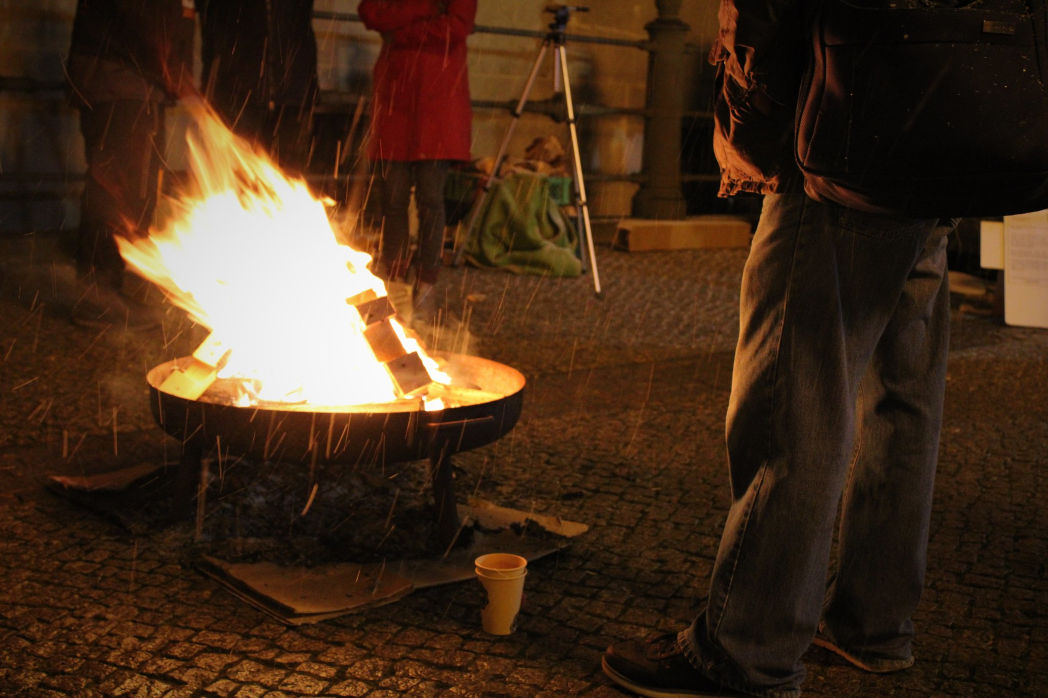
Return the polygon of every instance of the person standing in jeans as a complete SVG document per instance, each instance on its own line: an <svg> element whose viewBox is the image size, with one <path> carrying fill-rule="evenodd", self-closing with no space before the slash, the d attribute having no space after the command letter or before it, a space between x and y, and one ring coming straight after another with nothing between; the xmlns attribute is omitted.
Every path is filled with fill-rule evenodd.
<svg viewBox="0 0 1048 698"><path fill-rule="evenodd" d="M883 674L912 666L913 615L923 588L945 384L949 322L946 240L956 221L861 211L808 196L793 157L795 101L808 52L808 2L801 0L722 0L719 37L710 58L719 66L714 147L721 169L721 195L764 194L763 208L743 274L740 299L740 324L726 424L731 500L708 588L690 628L612 644L603 656L603 670L617 684L645 696L717 695L798 696L806 672L800 658L813 643L837 654L861 670ZM840 509L838 564L832 577L828 571L838 505Z"/></svg>
<svg viewBox="0 0 1048 698"><path fill-rule="evenodd" d="M417 320L428 321L437 310L434 286L439 276L442 260L445 221L444 188L450 162L470 160L471 110L466 57L466 38L473 32L477 0L363 0L357 10L366 28L382 33L382 47L374 67L370 138L368 150L381 191L382 231L378 273L390 282L405 282L414 274L413 310ZM417 252L412 256L408 212L412 187L419 217Z"/></svg>

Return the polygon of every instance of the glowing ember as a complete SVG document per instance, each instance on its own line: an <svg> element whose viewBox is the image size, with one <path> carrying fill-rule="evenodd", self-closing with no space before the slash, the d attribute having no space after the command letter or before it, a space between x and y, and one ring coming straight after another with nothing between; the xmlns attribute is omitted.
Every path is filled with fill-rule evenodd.
<svg viewBox="0 0 1048 698"><path fill-rule="evenodd" d="M146 239L130 242L118 237L121 254L136 272L160 286L171 301L187 311L195 321L211 330L210 342L219 342L229 353L218 377L238 379L242 387L239 404L266 402L304 403L320 407L390 402L401 398L388 368L378 360L363 333L365 326L360 314L346 299L363 295L386 296L384 283L366 269L372 257L338 242L323 202L312 196L304 182L286 178L267 157L228 130L204 103L194 100L187 103L192 122L187 136L192 189L164 202L162 218ZM407 352L418 351L431 378L443 384L450 381L395 320L390 323ZM427 409L440 409L440 400L427 400Z"/></svg>

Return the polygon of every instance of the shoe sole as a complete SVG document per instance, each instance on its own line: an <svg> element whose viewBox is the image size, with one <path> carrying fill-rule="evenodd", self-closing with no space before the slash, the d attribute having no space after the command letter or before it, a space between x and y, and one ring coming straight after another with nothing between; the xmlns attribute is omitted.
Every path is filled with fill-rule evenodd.
<svg viewBox="0 0 1048 698"><path fill-rule="evenodd" d="M608 665L606 658L602 658L602 668L604 672L612 681L634 693L649 698L687 698L698 696L713 698L736 698L740 693L719 691L715 692L680 689L659 689L638 685Z"/></svg>
<svg viewBox="0 0 1048 698"><path fill-rule="evenodd" d="M817 636L812 639L813 644L838 656L854 666L869 673L880 674L886 674L906 670L915 663L912 657L907 660L880 660L892 664L879 666L872 664L868 661L850 653L826 638Z"/></svg>

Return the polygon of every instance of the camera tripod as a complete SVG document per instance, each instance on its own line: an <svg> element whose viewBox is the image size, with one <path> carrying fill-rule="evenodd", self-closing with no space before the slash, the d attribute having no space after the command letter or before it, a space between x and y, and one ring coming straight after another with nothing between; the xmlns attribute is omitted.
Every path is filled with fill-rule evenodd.
<svg viewBox="0 0 1048 698"><path fill-rule="evenodd" d="M592 232L581 160L574 108L567 63L565 30L571 11L589 11L587 7L562 5L545 7L545 11L553 13L554 18L540 48L497 153L492 170L485 178L482 191L472 210L467 225L463 242L455 254L454 262L456 266L461 263L466 244L474 232L475 226L505 156L508 145L535 81L544 57L551 47L554 51L554 91L559 92L562 85L566 109L566 119L569 129L572 148L572 160L574 171L575 203L580 215L585 248L582 255L584 268L587 262L592 272L595 294L603 296L596 262Z"/></svg>

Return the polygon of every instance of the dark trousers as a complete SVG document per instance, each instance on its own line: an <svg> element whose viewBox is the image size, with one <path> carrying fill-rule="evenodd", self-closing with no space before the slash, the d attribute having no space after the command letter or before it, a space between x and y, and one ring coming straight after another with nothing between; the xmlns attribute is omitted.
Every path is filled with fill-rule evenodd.
<svg viewBox="0 0 1048 698"><path fill-rule="evenodd" d="M377 164L376 173L381 183L382 223L382 241L380 260L390 280L404 280L411 268L415 269L418 281L435 284L440 272L445 222L444 189L450 163L441 159L409 162L384 161ZM408 213L412 186L414 188L419 220L419 241L416 253L412 257Z"/></svg>
<svg viewBox="0 0 1048 698"><path fill-rule="evenodd" d="M94 104L80 110L80 125L85 144L87 170L81 205L79 232L75 255L78 275L82 277L93 275L98 282L116 289L121 287L125 265L114 242L114 234L132 238L146 236L155 210L164 139L163 105L153 102L119 100Z"/></svg>
<svg viewBox="0 0 1048 698"><path fill-rule="evenodd" d="M272 108L247 105L238 107L235 111L216 103L218 110L235 133L264 149L285 174L298 178L305 174L311 157L313 143L312 106L291 104L276 106Z"/></svg>

